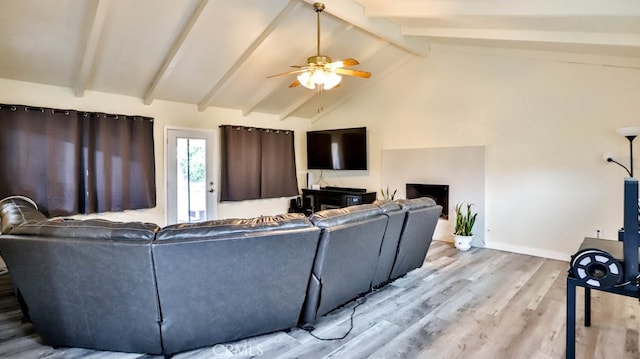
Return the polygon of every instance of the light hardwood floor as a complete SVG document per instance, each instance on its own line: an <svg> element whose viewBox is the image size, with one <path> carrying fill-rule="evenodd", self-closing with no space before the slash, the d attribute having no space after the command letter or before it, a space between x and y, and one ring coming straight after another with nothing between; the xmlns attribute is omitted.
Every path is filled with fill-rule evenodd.
<svg viewBox="0 0 640 359"><path fill-rule="evenodd" d="M565 358L565 280L569 263L486 249L473 249L467 252L457 252L450 243L433 242L424 266L380 289L327 315L319 320L314 334L323 337L339 337L348 330L353 309L357 305L353 330L344 340L320 341L299 328L178 354L175 359L228 358L345 358L349 359L362 358L447 358ZM592 291L592 328L582 327L583 290L578 289L576 358L640 358L638 335L640 304L634 299L596 291ZM2 276L0 280L0 358L102 358L106 359L161 358L138 354L105 352L74 348L55 349L42 345L31 325L24 322L11 288L10 276Z"/></svg>

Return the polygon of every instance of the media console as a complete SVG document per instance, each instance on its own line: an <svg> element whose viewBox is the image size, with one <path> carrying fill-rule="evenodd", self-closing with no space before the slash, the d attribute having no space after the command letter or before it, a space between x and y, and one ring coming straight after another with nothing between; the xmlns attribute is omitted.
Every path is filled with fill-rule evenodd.
<svg viewBox="0 0 640 359"><path fill-rule="evenodd" d="M311 214L317 211L326 209L339 208L355 205L371 203L376 200L376 192L366 192L366 189L335 187L328 187L320 189L302 189L302 202L304 213Z"/></svg>

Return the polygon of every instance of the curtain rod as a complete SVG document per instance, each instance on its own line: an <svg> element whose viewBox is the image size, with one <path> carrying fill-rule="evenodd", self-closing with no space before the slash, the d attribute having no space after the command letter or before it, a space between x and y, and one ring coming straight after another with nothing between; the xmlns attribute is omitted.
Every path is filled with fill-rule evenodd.
<svg viewBox="0 0 640 359"><path fill-rule="evenodd" d="M278 133L282 132L286 134L293 133L295 132L293 130L283 129L276 129L262 128L250 126L230 125L220 125L219 128L231 127L232 128L237 129L235 130L245 129L249 131L256 130L267 132L267 133L272 131L276 133Z"/></svg>
<svg viewBox="0 0 640 359"><path fill-rule="evenodd" d="M151 122L155 121L153 117L149 117L137 115L110 114L102 112L92 112L76 110L47 108L45 107L30 106L20 105L0 104L0 110L8 109L11 111L16 112L18 108L22 108L26 111L38 111L44 113L50 111L54 114L63 114L68 116L73 112L83 115L85 117L91 116L97 118L101 117L114 119L123 118L143 119Z"/></svg>

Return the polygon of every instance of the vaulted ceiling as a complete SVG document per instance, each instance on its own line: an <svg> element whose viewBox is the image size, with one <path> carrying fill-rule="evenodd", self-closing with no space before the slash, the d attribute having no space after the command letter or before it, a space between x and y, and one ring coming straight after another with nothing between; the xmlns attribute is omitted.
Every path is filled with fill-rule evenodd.
<svg viewBox="0 0 640 359"><path fill-rule="evenodd" d="M447 43L508 49L531 50L640 58L640 0L538 0L534 1L482 0L325 0L326 9L321 15L321 53L335 59L355 58L361 63L353 69L372 71L371 79L344 77L340 87L320 93L303 87L289 88L296 76L292 75L266 79L270 75L290 70L290 65L304 65L308 57L316 54L316 15L309 0L3 0L0 15L0 77L4 78L67 87L80 98L87 91L97 91L138 97L145 105L157 100L168 100L194 104L201 111L210 106L238 109L247 114L253 112L276 114L282 119L290 117L318 118L336 108L417 56L429 56L430 44Z"/></svg>

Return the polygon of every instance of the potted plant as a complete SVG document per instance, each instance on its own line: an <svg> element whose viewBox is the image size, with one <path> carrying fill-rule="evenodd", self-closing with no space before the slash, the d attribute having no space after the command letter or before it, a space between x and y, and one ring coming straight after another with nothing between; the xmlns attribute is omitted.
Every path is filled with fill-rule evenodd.
<svg viewBox="0 0 640 359"><path fill-rule="evenodd" d="M455 205L454 209L455 209L456 220L454 232L454 244L457 249L463 251L469 250L471 246L471 242L473 238L473 227L476 221L477 213L472 213L471 209L472 205L471 203L466 203L462 202ZM466 212L464 209L466 206Z"/></svg>
<svg viewBox="0 0 640 359"><path fill-rule="evenodd" d="M395 196L397 192L397 189L392 192L394 193L391 193L388 186L387 185L386 191L383 189L380 191L384 200L394 200Z"/></svg>

